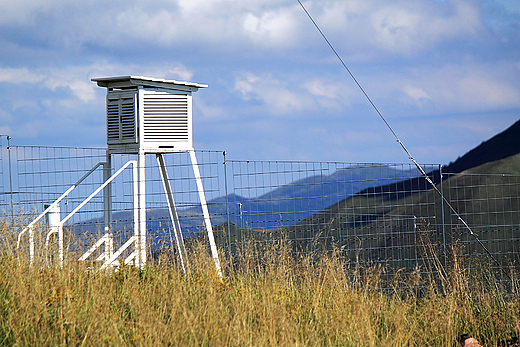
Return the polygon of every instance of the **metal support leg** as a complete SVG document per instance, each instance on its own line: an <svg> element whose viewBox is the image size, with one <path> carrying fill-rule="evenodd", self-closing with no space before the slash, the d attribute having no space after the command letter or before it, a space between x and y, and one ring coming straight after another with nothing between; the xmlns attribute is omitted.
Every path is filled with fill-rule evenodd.
<svg viewBox="0 0 520 347"><path fill-rule="evenodd" d="M178 251L183 271L185 274L187 270L187 257L182 234L177 212L173 196L172 191L167 172L164 160L163 155L159 153L156 156L161 173L163 185L168 202L170 215L171 218L175 236Z"/></svg>
<svg viewBox="0 0 520 347"><path fill-rule="evenodd" d="M145 172L145 152L142 150L139 151L138 165L139 169L138 178L139 190L138 188L139 216L139 240L138 244L140 256L139 266L143 268L146 263L147 259L146 250L146 189Z"/></svg>
<svg viewBox="0 0 520 347"><path fill-rule="evenodd" d="M134 227L134 237L137 241L135 243L135 251L137 256L134 262L136 266L140 267L141 263L140 249L139 244L140 229L139 194L139 168L138 164L133 166L133 211L134 217L133 215Z"/></svg>
<svg viewBox="0 0 520 347"><path fill-rule="evenodd" d="M222 273L215 241L206 201L200 173L196 157L194 150L190 150L190 156L198 190L200 200L206 228L210 245L212 255L219 278L222 280Z"/></svg>

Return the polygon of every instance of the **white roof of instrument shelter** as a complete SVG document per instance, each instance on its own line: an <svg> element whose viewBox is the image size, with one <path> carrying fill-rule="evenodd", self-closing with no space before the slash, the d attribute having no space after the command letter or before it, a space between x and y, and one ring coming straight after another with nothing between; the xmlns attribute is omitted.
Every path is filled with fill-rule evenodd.
<svg viewBox="0 0 520 347"><path fill-rule="evenodd" d="M206 88L208 85L191 82L172 80L161 79L141 76L120 76L116 77L112 77L94 78L90 81L97 82L97 86L111 88L130 88L138 86L156 88L160 88L178 90L189 91L193 92L198 90L200 88Z"/></svg>

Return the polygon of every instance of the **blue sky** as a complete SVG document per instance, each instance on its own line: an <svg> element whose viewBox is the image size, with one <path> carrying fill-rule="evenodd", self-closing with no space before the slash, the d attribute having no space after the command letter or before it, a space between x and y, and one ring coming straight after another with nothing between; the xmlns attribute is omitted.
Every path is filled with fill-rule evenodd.
<svg viewBox="0 0 520 347"><path fill-rule="evenodd" d="M0 2L0 134L10 134L13 145L104 146L106 142L105 123L105 89L97 87L90 78L124 75L139 75L204 83L210 86L194 94L194 143L196 149L225 150L232 159L337 161L350 162L407 162L408 158L314 27L296 0L113 0L46 0L5 0ZM355 76L418 162L447 164L520 119L520 2L511 0L314 0L303 2Z"/></svg>

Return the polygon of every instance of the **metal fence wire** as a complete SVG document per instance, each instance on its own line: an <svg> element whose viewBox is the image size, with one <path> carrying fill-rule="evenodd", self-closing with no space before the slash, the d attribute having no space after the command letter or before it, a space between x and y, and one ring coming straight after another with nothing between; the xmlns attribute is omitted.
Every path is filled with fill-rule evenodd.
<svg viewBox="0 0 520 347"><path fill-rule="evenodd" d="M445 174L438 164L421 165L436 180L438 188L472 229L486 249L469 233L442 200L441 196L430 188L413 164L393 164L285 161L245 161L228 159L225 152L196 151L197 158L218 248L221 253L232 255L251 242L262 244L286 240L292 253L340 251L346 260L358 264L381 264L393 271L420 271L428 274L433 271L430 264L435 263L446 269L450 267L448 255L455 244L469 267L485 266L502 276L498 268L518 270L520 214L520 175ZM0 179L2 183L0 206L5 220L15 233L99 163L107 162L106 150L101 148L37 147L12 147L8 149L1 142L0 162ZM164 156L184 238L202 237L205 229L193 170L188 153L171 153ZM146 161L146 191L147 227L150 252L154 253L172 244L172 226L158 166L154 155L148 155ZM125 170L110 186L111 211L111 228L121 244L133 228L133 185L131 170ZM100 193L66 223L68 233L79 239L88 235L101 234L104 227L104 196ZM61 214L68 214L103 182L103 170L97 167L60 205ZM132 159L133 155L111 155L110 160L112 173ZM499 262L490 262L487 251Z"/></svg>

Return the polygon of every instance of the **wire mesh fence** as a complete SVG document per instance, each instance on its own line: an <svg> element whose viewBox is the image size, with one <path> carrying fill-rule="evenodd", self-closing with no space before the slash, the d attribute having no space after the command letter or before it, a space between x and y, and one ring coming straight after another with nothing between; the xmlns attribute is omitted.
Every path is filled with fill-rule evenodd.
<svg viewBox="0 0 520 347"><path fill-rule="evenodd" d="M227 159L225 152L196 151L206 197L219 251L232 256L249 243L267 244L285 239L293 254L338 251L351 263L385 266L390 274L396 271L432 273L434 265L444 270L449 269L451 248L456 244L467 263L468 269L485 265L503 280L503 269L518 270L520 214L520 176L505 174L445 174L437 164L421 166L434 180L442 193L471 228L467 229L458 217L431 188L412 164L359 164L336 162L268 161L244 161ZM59 205L62 218L70 213L106 180L108 171L112 174L130 160L136 160L134 155L107 155L104 148L22 147L6 148L2 142L0 173L2 187L0 204L5 220L15 233L71 187L79 184ZM133 229L134 189L132 170L122 172L114 181L67 221L66 227L68 234L80 240L88 235L101 235L108 225L113 232L119 245L126 241ZM184 239L203 237L205 228L193 168L188 153L171 153L164 156ZM156 157L148 154L145 162L146 180L146 205L149 251L153 254L173 245L172 224ZM42 231L49 227L42 218Z"/></svg>
<svg viewBox="0 0 520 347"><path fill-rule="evenodd" d="M458 175L446 175L444 193L465 222L471 227L473 236L452 213L446 215L443 227L446 232L445 244L459 243L464 251L463 255L468 259L468 266L475 267L486 263L495 273L500 271L499 267L518 270L519 265L520 237L520 176L505 174L474 174L467 173Z"/></svg>

